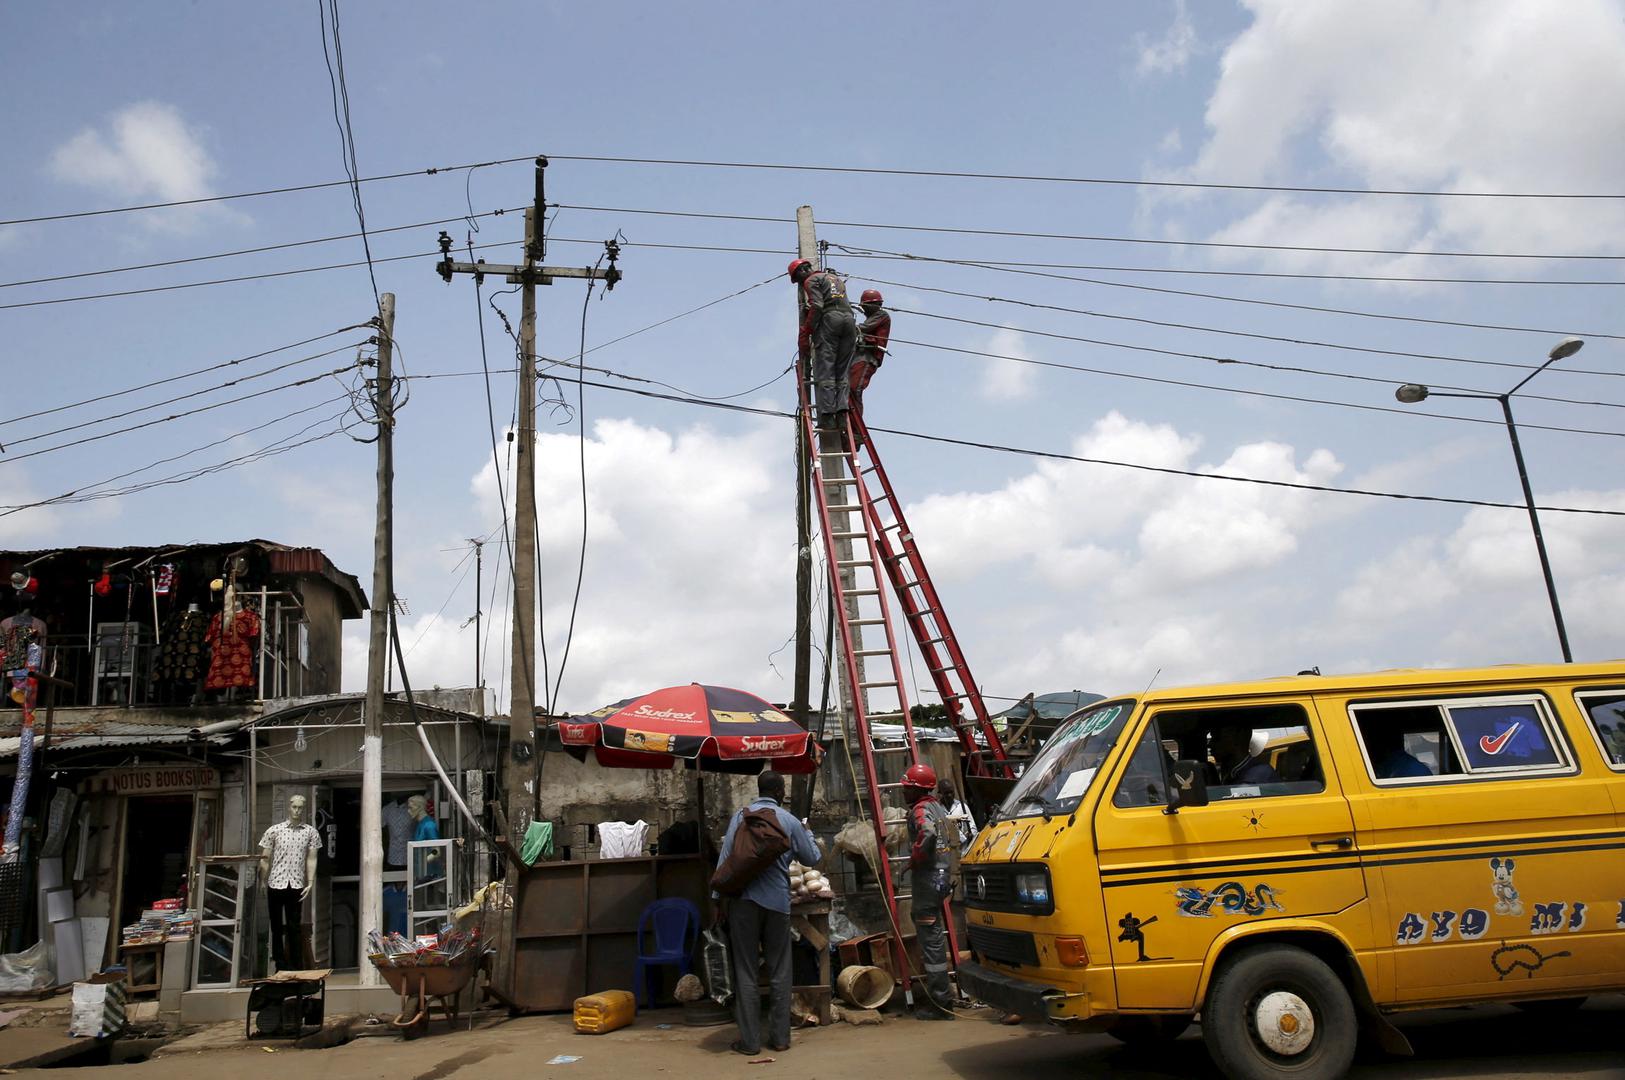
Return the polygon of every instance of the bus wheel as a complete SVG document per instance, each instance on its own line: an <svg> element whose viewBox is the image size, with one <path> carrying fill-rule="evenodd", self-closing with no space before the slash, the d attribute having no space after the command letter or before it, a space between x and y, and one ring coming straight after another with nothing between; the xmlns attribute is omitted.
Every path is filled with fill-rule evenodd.
<svg viewBox="0 0 1625 1080"><path fill-rule="evenodd" d="M1188 1016L1164 1015L1127 1015L1117 1018L1105 1032L1130 1047L1139 1048L1159 1047L1178 1038L1189 1027L1192 1018Z"/></svg>
<svg viewBox="0 0 1625 1080"><path fill-rule="evenodd" d="M1223 1074L1235 1080L1281 1080L1286 1077L1331 1080L1344 1074L1352 1062L1357 1042L1357 1018L1348 992L1340 979L1324 962L1301 948L1283 945L1269 945L1247 950L1223 968L1213 981L1202 1016L1203 1037L1211 1056Z"/></svg>

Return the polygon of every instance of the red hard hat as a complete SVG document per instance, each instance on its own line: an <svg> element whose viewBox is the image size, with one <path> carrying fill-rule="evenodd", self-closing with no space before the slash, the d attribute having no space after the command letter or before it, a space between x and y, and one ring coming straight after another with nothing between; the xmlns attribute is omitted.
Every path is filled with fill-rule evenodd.
<svg viewBox="0 0 1625 1080"><path fill-rule="evenodd" d="M801 258L796 258L791 261L788 266L788 276L794 281L798 272L804 268L810 271L812 266L809 260Z"/></svg>
<svg viewBox="0 0 1625 1080"><path fill-rule="evenodd" d="M905 772L902 783L906 786L928 790L934 790L937 783L937 777L933 768L926 764L921 763L910 766Z"/></svg>
<svg viewBox="0 0 1625 1080"><path fill-rule="evenodd" d="M863 304L867 304L872 303L879 304L883 302L883 296L879 290L871 288L864 290L859 301Z"/></svg>

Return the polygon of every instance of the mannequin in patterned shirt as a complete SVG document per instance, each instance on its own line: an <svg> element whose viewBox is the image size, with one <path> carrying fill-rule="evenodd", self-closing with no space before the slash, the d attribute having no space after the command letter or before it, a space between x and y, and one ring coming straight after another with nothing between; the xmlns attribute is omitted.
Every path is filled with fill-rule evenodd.
<svg viewBox="0 0 1625 1080"><path fill-rule="evenodd" d="M270 917L272 954L278 970L292 970L303 966L303 952L300 930L303 903L313 887L321 840L317 829L305 823L306 797L294 794L288 799L286 820L270 827L262 838L258 868L260 882L265 886Z"/></svg>

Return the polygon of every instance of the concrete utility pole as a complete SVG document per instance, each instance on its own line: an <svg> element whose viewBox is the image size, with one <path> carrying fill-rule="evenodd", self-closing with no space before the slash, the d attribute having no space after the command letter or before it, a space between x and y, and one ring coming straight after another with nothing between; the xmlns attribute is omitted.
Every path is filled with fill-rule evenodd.
<svg viewBox="0 0 1625 1080"><path fill-rule="evenodd" d="M393 418L392 351L396 296L385 292L380 298L374 402L378 425L375 554L362 753L360 905L358 955L367 956L367 933L382 930L382 879L383 869L381 751L386 674L389 652L389 620L393 601L391 556L392 548ZM377 970L368 962L359 967L362 985L375 986L381 982Z"/></svg>
<svg viewBox="0 0 1625 1080"><path fill-rule="evenodd" d="M515 517L512 554L513 582L513 621L510 681L510 762L507 805L509 840L516 850L537 808L535 718L537 702L535 675L537 514L535 502L536 308L535 286L563 277L603 280L610 289L622 276L616 264L619 253L616 241L606 241L607 269L540 266L545 254L545 157L536 158L534 205L525 211L525 262L521 265L454 262L450 257L451 238L443 231L439 238L443 257L436 269L448 283L456 273L501 275L521 288L522 311L519 335L519 391Z"/></svg>

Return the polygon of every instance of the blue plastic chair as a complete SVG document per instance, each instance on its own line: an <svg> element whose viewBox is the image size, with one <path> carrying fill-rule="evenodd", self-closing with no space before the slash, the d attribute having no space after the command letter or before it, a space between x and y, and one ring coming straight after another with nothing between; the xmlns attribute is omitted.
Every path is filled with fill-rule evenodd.
<svg viewBox="0 0 1625 1080"><path fill-rule="evenodd" d="M651 969L655 967L677 965L681 974L690 974L700 925L700 913L691 901L681 898L668 898L650 903L641 913L637 934L636 974L641 996L640 1005L650 1007L655 996L657 972Z"/></svg>

